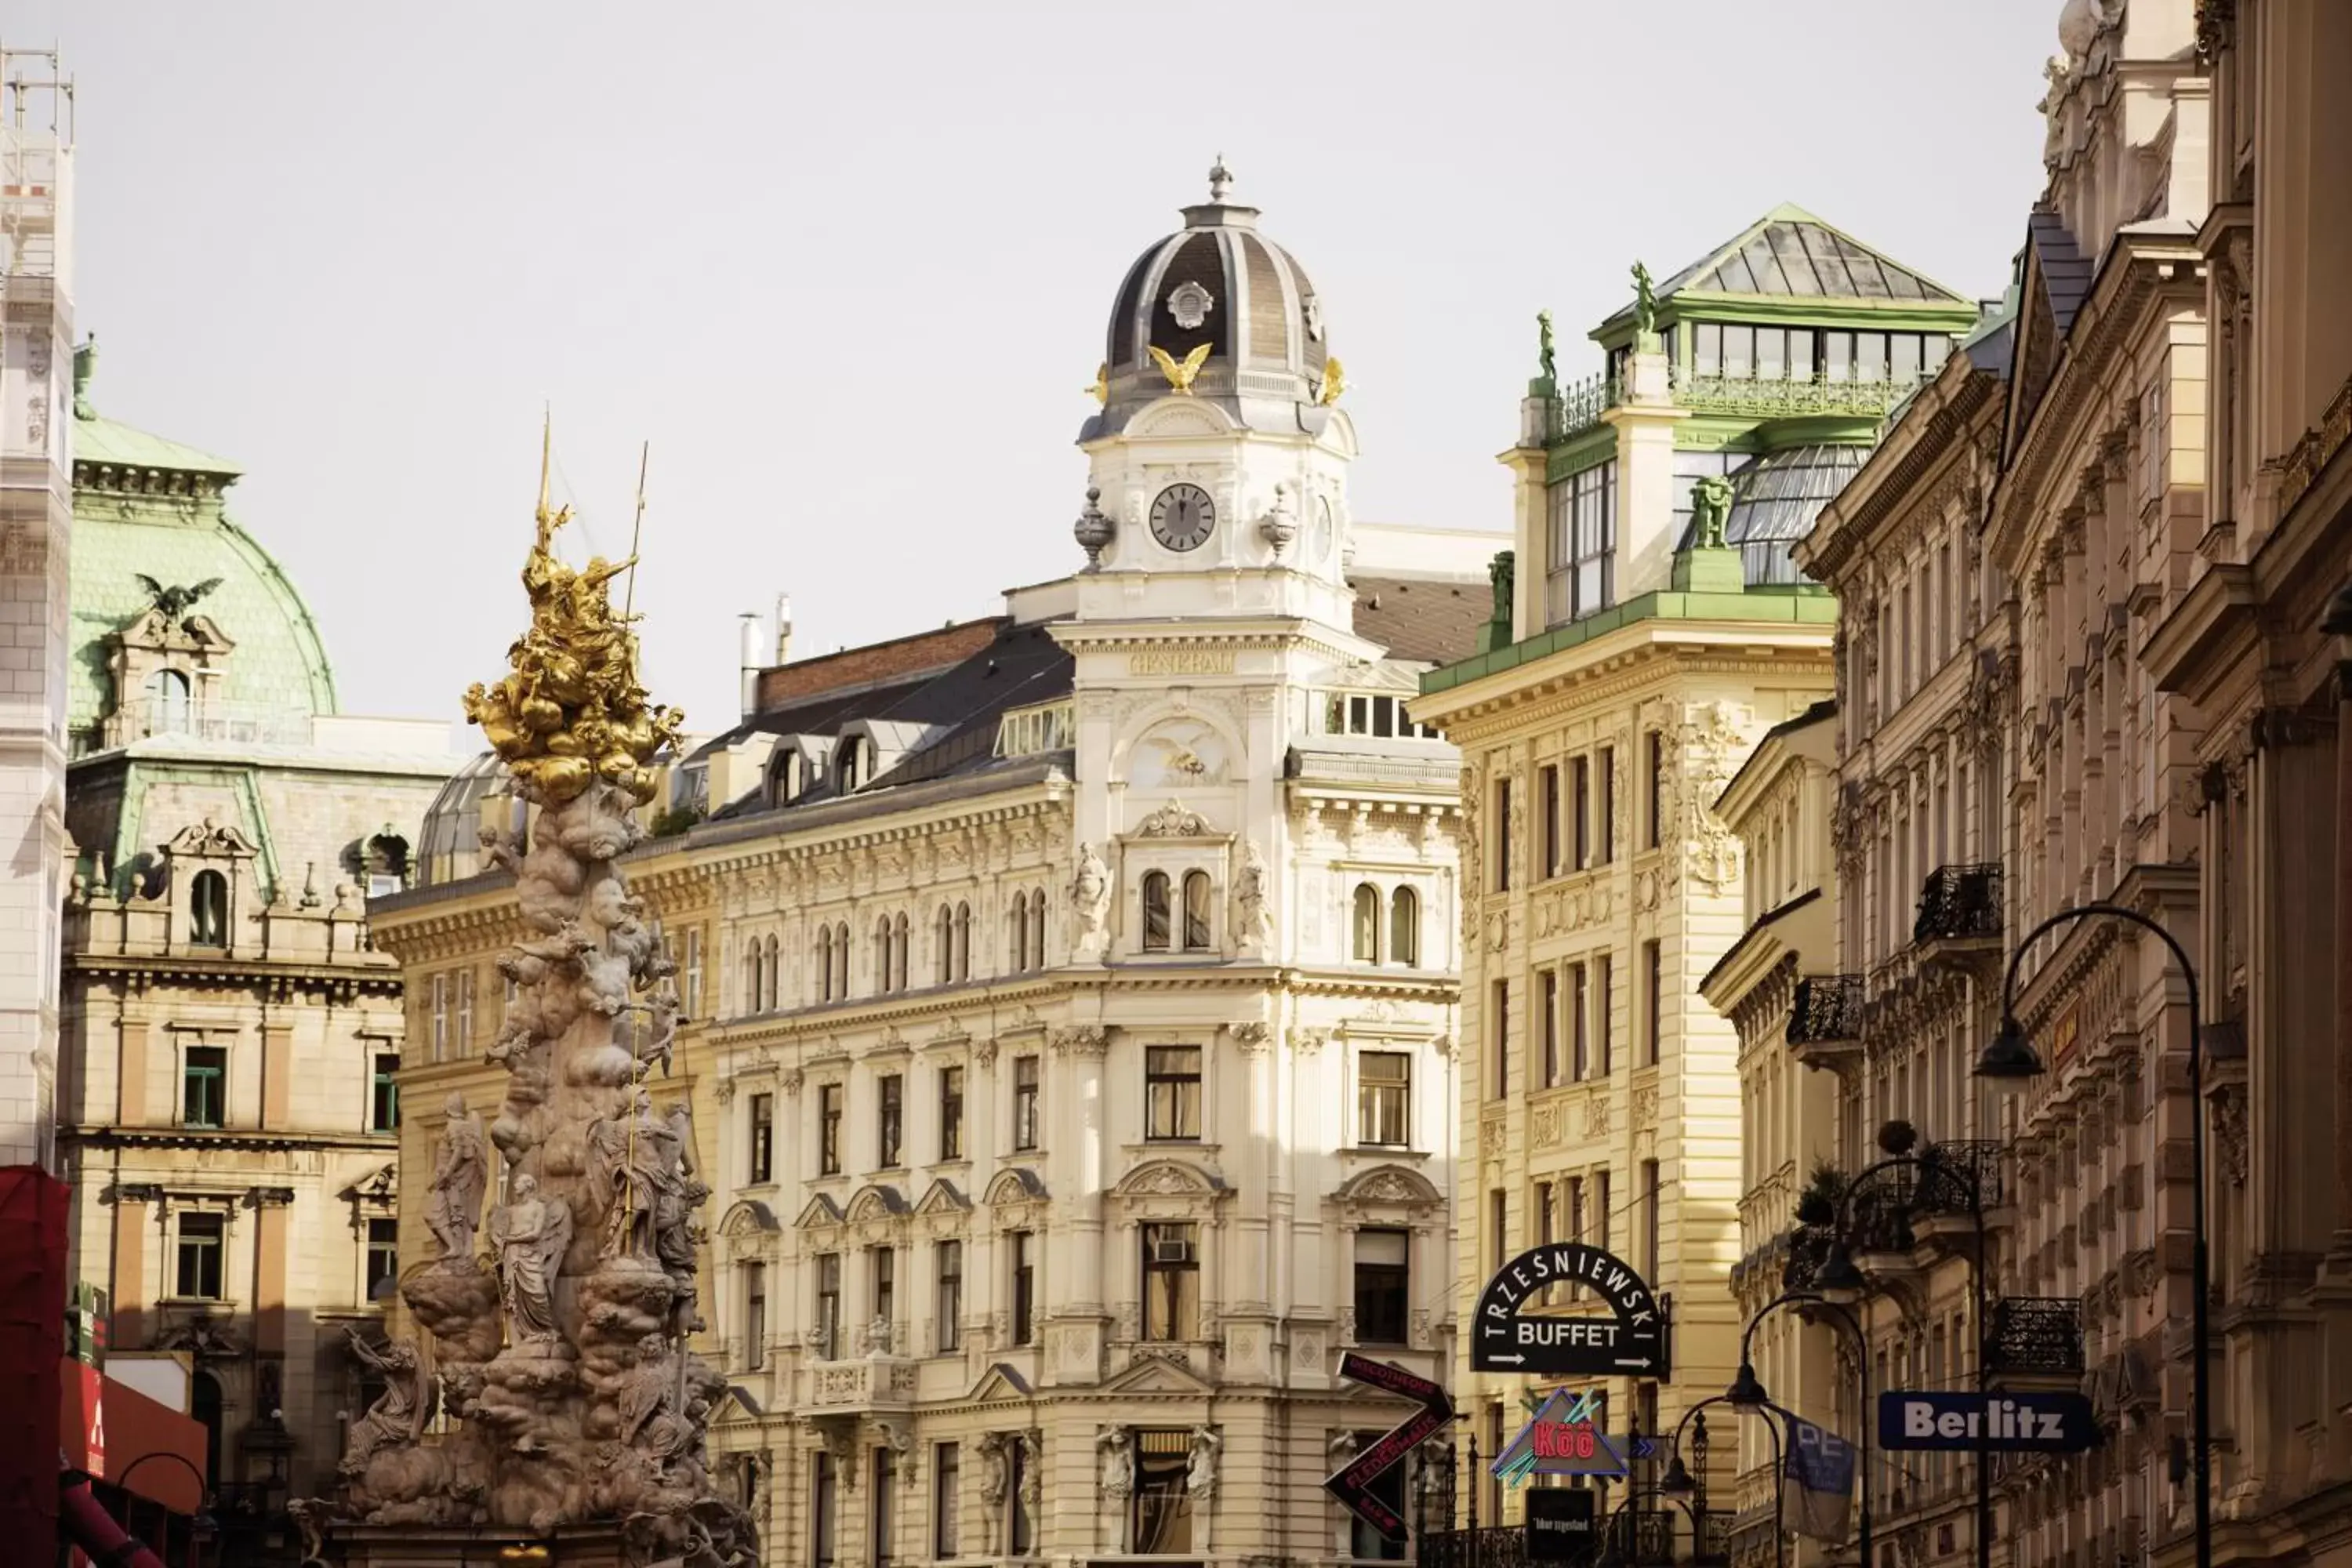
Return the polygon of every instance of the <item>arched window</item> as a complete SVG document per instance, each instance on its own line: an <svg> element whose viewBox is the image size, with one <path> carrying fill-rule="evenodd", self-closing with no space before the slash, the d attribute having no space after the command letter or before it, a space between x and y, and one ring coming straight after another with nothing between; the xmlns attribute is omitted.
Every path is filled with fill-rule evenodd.
<svg viewBox="0 0 2352 1568"><path fill-rule="evenodd" d="M969 902L960 901L956 909L954 929L954 979L960 983L970 978L970 956L971 913Z"/></svg>
<svg viewBox="0 0 2352 1568"><path fill-rule="evenodd" d="M1045 967L1046 949L1046 905L1045 890L1040 887L1032 890L1030 897L1028 952L1030 969L1040 970Z"/></svg>
<svg viewBox="0 0 2352 1568"><path fill-rule="evenodd" d="M935 973L937 984L948 984L955 979L953 958L953 916L950 908L943 904L939 910L935 921Z"/></svg>
<svg viewBox="0 0 2352 1568"><path fill-rule="evenodd" d="M1379 962L1378 947L1381 911L1380 892L1370 883L1358 884L1353 896L1353 916L1351 929L1351 957L1356 962L1372 963Z"/></svg>
<svg viewBox="0 0 2352 1568"><path fill-rule="evenodd" d="M1025 892L1017 892L1013 900L1008 920L1008 961L1011 973L1025 973L1030 966L1027 948L1028 899Z"/></svg>
<svg viewBox="0 0 2352 1568"><path fill-rule="evenodd" d="M779 937L772 935L766 939L764 949L766 980L764 990L764 1010L773 1011L780 1004L781 948Z"/></svg>
<svg viewBox="0 0 2352 1568"><path fill-rule="evenodd" d="M892 936L894 948L892 966L893 989L903 991L908 985L908 924L907 916L902 912L896 917Z"/></svg>
<svg viewBox="0 0 2352 1568"><path fill-rule="evenodd" d="M850 934L846 921L835 925L834 941L832 997L837 1000L847 998L849 992L850 950Z"/></svg>
<svg viewBox="0 0 2352 1568"><path fill-rule="evenodd" d="M873 753L871 739L861 735L843 736L838 744L838 759L836 766L837 789L845 794L858 788L869 781L872 773Z"/></svg>
<svg viewBox="0 0 2352 1568"><path fill-rule="evenodd" d="M399 835L386 831L371 837L366 847L364 864L369 897L381 896L404 890L407 884L410 860L408 842Z"/></svg>
<svg viewBox="0 0 2352 1568"><path fill-rule="evenodd" d="M834 982L834 930L829 924L820 927L816 950L817 986L820 1002L829 1002L835 999Z"/></svg>
<svg viewBox="0 0 2352 1568"><path fill-rule="evenodd" d="M892 938L890 919L886 915L878 919L875 935L876 944L876 990L886 994L892 989Z"/></svg>
<svg viewBox="0 0 2352 1568"><path fill-rule="evenodd" d="M1144 877L1141 887L1142 947L1145 951L1167 951L1171 944L1171 882L1166 873L1152 870Z"/></svg>
<svg viewBox="0 0 2352 1568"><path fill-rule="evenodd" d="M1391 907L1389 960L1391 963L1410 967L1418 966L1419 930L1418 895L1412 888L1401 887L1395 891Z"/></svg>
<svg viewBox="0 0 2352 1568"><path fill-rule="evenodd" d="M786 750L771 769L772 805L787 805L797 801L807 789L806 761L797 750Z"/></svg>
<svg viewBox="0 0 2352 1568"><path fill-rule="evenodd" d="M1211 879L1205 871L1196 870L1186 873L1183 880L1183 947L1189 951L1202 951L1211 947Z"/></svg>
<svg viewBox="0 0 2352 1568"><path fill-rule="evenodd" d="M216 870L204 870L195 875L191 885L190 921L190 940L198 945L226 946L229 925L227 880L224 874Z"/></svg>
<svg viewBox="0 0 2352 1568"><path fill-rule="evenodd" d="M174 733L186 731L191 726L192 709L190 683L185 674L173 669L160 669L150 676L145 685L148 710L147 727L150 733Z"/></svg>

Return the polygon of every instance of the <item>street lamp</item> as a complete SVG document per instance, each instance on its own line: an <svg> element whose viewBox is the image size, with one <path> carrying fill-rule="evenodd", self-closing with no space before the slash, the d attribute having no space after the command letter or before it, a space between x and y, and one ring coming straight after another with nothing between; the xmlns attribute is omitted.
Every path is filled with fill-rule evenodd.
<svg viewBox="0 0 2352 1568"><path fill-rule="evenodd" d="M1670 1441L1670 1459L1665 1479L1658 1489L1664 1491L1675 1484L1678 1475L1683 1485L1696 1492L1700 1484L1684 1466L1680 1457L1685 1429L1694 1427L1693 1445L1704 1468L1707 1440L1704 1409L1715 1404L1732 1404L1740 1408L1727 1394L1715 1394L1696 1401L1685 1411ZM1785 1482L1785 1459L1779 1428L1769 1417L1774 1414L1786 1414L1763 1402L1755 1408L1766 1415L1765 1426L1774 1452L1773 1476L1774 1490L1773 1542L1776 1563L1785 1564L1785 1543L1782 1538L1783 1500ZM1701 1527L1699 1514L1693 1514L1695 1552Z"/></svg>
<svg viewBox="0 0 2352 1568"><path fill-rule="evenodd" d="M2191 1458L2196 1563L2199 1568L2211 1568L2209 1280L2201 1021L2198 973L2188 952L2164 926L2138 911L2112 903L2092 902L2058 912L2036 925L2020 940L2010 957L2001 999L2001 1022L1994 1037L1980 1055L1976 1069L1978 1076L2012 1079L2036 1076L2045 1070L2015 1014L2021 963L2037 939L2055 927L2096 916L2121 920L2152 933L2166 945L2185 977L2189 1015L2192 1207L2192 1425ZM2352 631L2352 614L2347 614L2346 626Z"/></svg>
<svg viewBox="0 0 2352 1568"><path fill-rule="evenodd" d="M1750 1352L1753 1333L1765 1316L1786 1305L1811 1305L1832 1311L1854 1338L1858 1355L1860 1440L1858 1457L1860 1478L1860 1508L1857 1545L1860 1568L1875 1568L1872 1555L1874 1510L1868 1431L1872 1418L1868 1340L1859 1320L1843 1306L1825 1299L1816 1291L1789 1290L1761 1307L1749 1318L1743 1331L1740 1364L1733 1384L1724 1397L1737 1408L1763 1410L1770 1407L1767 1393L1756 1376Z"/></svg>

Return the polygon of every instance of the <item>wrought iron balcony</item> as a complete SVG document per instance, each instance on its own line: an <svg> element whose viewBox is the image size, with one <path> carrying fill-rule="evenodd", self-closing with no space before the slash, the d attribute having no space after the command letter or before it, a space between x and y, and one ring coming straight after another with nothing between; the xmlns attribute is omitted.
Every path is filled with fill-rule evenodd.
<svg viewBox="0 0 2352 1568"><path fill-rule="evenodd" d="M1812 1066L1860 1049L1863 1043L1863 978L1859 975L1811 975L1797 982L1797 997L1788 1010L1788 1046L1801 1062Z"/></svg>
<svg viewBox="0 0 2352 1568"><path fill-rule="evenodd" d="M1913 942L1998 941L2002 931L2002 872L1997 863L1941 867L1930 874L1923 886L1913 932Z"/></svg>
<svg viewBox="0 0 2352 1568"><path fill-rule="evenodd" d="M2004 1297L1995 1304L1988 1350L1988 1369L1999 1376L2077 1381L2085 1368L2081 1305L2078 1298Z"/></svg>
<svg viewBox="0 0 2352 1568"><path fill-rule="evenodd" d="M1931 1144L1920 1157L1929 1168L1919 1182L1917 1208L1925 1215L1969 1215L1971 1194L1988 1214L2006 1203L2005 1176L2008 1146L1999 1140L1955 1140Z"/></svg>

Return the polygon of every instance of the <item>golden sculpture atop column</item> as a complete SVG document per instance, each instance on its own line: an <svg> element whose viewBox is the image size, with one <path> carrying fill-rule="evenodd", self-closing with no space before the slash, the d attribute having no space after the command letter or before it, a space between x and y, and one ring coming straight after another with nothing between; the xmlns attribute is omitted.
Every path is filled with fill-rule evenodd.
<svg viewBox="0 0 2352 1568"><path fill-rule="evenodd" d="M465 715L480 727L527 796L550 806L574 800L597 776L625 790L642 804L654 794L653 757L677 740L683 714L674 708L653 707L638 678L635 616L614 613L609 603L609 583L635 565L635 555L616 563L593 555L584 568L570 568L555 554L555 536L571 519L570 508L549 510L547 447L544 436L536 537L520 575L531 606L531 626L509 648L510 671L491 687L478 683L464 695Z"/></svg>

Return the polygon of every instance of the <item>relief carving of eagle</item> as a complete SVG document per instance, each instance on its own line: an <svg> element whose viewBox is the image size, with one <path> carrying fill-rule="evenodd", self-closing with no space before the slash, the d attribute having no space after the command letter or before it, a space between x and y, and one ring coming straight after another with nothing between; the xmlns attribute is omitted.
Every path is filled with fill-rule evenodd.
<svg viewBox="0 0 2352 1568"><path fill-rule="evenodd" d="M151 605L175 624L184 617L194 604L220 586L226 579L215 577L192 586L165 586L153 578L143 574L134 574L136 580L150 598Z"/></svg>

